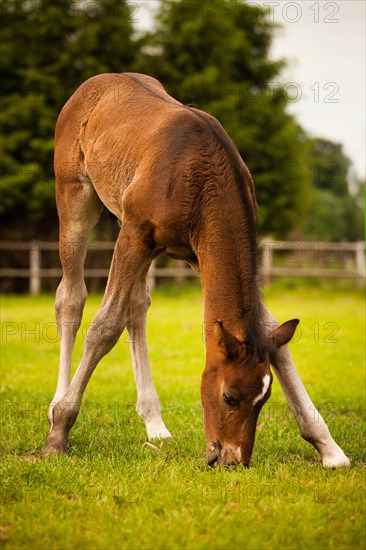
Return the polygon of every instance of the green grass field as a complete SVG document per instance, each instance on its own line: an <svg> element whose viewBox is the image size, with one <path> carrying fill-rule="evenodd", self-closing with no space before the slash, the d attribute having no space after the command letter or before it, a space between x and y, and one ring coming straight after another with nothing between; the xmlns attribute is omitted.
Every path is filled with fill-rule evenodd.
<svg viewBox="0 0 366 550"><path fill-rule="evenodd" d="M127 341L125 335L98 367L89 384L78 420L71 433L69 456L37 460L33 456L42 449L48 430L46 412L57 382L58 342L54 321L52 296L2 298L2 482L1 541L6 548L68 549L77 548L100 549L279 549L364 548L364 364L364 331L363 298L361 292L312 286L287 288L277 284L265 292L265 302L281 322L297 316L301 319L301 330L291 348L300 374L314 402L328 423L333 436L352 460L351 469L330 471L322 469L316 451L302 439L278 383L274 381L272 397L261 412L251 468L209 469L204 464L205 446L199 395L200 378L204 362L201 292L196 286L155 291L148 321L149 346L154 378L163 406L163 417L174 438L172 443L163 445L158 451L143 445L146 439L143 425L134 409L135 391ZM99 295L88 299L74 355L74 369L80 357L85 332L101 300Z"/></svg>

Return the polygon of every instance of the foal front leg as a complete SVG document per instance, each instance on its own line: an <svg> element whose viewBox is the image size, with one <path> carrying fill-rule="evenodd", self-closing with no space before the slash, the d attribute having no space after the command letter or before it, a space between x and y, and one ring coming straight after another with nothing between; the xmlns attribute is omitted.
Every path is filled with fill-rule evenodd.
<svg viewBox="0 0 366 550"><path fill-rule="evenodd" d="M69 431L75 422L80 408L82 397L88 382L95 368L99 362L115 345L127 322L127 315L132 289L137 279L147 263L151 262L151 251L145 244L146 240L140 232L126 222L121 230L116 244L105 294L101 307L94 319L86 337L82 358L74 377L66 393L52 409L51 429L43 453L47 455L51 452L60 453L67 451Z"/></svg>
<svg viewBox="0 0 366 550"><path fill-rule="evenodd" d="M331 468L349 466L350 462L348 458L333 439L326 424L312 402L298 374L287 344L275 351L271 356L271 363L293 413L299 426L302 437L307 441L311 443L320 454L322 459L323 466ZM279 324L277 321L265 307L264 309L264 320L270 332Z"/></svg>
<svg viewBox="0 0 366 550"><path fill-rule="evenodd" d="M146 337L146 322L147 312L151 302L146 280L148 268L142 272L133 289L127 319L127 327L129 335L132 360L137 393L137 403L136 410L144 422L149 440L156 438L163 439L171 439L172 437L170 433L167 429L162 419L160 401L153 382L147 348Z"/></svg>

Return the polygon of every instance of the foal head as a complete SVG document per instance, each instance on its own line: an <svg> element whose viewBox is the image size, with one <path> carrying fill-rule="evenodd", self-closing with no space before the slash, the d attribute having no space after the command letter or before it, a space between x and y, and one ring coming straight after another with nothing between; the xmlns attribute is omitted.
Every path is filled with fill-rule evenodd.
<svg viewBox="0 0 366 550"><path fill-rule="evenodd" d="M251 457L254 444L256 425L259 412L271 394L272 376L269 357L271 351L289 342L294 334L299 321L295 319L287 322L275 329L265 342L264 351L259 352L250 342L242 342L228 332L224 327L221 321L216 321L214 328L213 340L205 369L203 373L201 385L201 395L203 410L204 426L207 444L207 461L209 465L220 464L236 464L241 463L248 465Z"/></svg>

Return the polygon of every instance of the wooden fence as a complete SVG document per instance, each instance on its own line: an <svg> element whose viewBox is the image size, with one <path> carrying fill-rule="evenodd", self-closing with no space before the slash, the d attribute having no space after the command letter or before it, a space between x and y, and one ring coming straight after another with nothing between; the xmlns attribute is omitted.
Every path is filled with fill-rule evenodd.
<svg viewBox="0 0 366 550"><path fill-rule="evenodd" d="M292 277L351 278L356 281L357 286L363 286L365 282L365 265L364 242L346 243L275 241L267 239L260 242L260 255L261 259L260 272L263 284L270 284L272 277L288 276ZM0 242L0 250L2 255L9 254L12 250L28 256L28 267L0 267L0 278L29 278L29 292L33 295L39 294L42 288L42 279L53 278L61 279L62 274L61 267L44 267L43 261L46 254L51 252L55 253L58 249L58 243L37 241L23 242ZM178 283L182 282L188 277L195 277L196 273L184 262L176 261L173 267L159 267L155 260L151 267L148 276L150 287L154 287L158 278L172 278ZM88 248L99 253L112 252L115 242L90 242ZM108 278L109 269L105 267L85 268L85 277L100 278Z"/></svg>

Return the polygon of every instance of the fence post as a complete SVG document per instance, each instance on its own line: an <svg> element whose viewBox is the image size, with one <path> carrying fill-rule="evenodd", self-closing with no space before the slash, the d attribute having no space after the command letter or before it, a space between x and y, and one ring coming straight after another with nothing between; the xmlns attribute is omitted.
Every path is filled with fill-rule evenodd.
<svg viewBox="0 0 366 550"><path fill-rule="evenodd" d="M183 284L185 281L185 276L180 273L176 275L174 279L174 282L179 285ZM176 268L179 269L184 269L185 267L185 261L183 260L177 260L176 263Z"/></svg>
<svg viewBox="0 0 366 550"><path fill-rule="evenodd" d="M273 243L272 239L269 237L261 242L262 251L261 258L261 272L262 284L265 286L271 284L271 264L273 260L272 243Z"/></svg>
<svg viewBox="0 0 366 550"><path fill-rule="evenodd" d="M357 241L356 256L356 271L357 277L356 281L358 287L362 287L364 285L365 269L365 262L364 243L360 241L358 243Z"/></svg>
<svg viewBox="0 0 366 550"><path fill-rule="evenodd" d="M30 249L30 295L37 295L40 293L41 285L41 256L40 245L39 241L32 241Z"/></svg>

